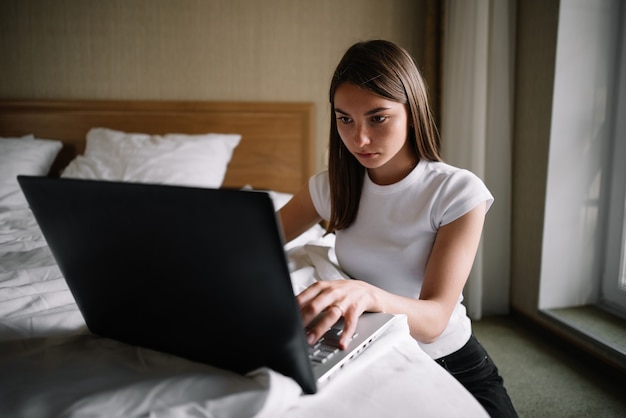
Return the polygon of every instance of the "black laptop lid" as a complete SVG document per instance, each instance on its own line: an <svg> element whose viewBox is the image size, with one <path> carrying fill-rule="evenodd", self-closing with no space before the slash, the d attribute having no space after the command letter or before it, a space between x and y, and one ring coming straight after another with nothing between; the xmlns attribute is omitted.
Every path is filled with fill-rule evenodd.
<svg viewBox="0 0 626 418"><path fill-rule="evenodd" d="M316 385L308 360L308 347L293 292L273 204L268 194L257 192L87 180L19 176L18 179L35 217L91 331L97 334L127 343L154 349L241 373L265 366L294 378L306 393L315 393Z"/></svg>

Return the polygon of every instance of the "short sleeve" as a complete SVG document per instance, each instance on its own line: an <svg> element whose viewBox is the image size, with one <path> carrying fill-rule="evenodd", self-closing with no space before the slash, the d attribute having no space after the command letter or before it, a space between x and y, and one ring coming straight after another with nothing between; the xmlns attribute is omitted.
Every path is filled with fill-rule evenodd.
<svg viewBox="0 0 626 418"><path fill-rule="evenodd" d="M437 228L452 222L464 215L481 203L486 202L486 209L488 210L494 202L494 198L482 180L470 171L466 170L458 170L446 178L439 188L439 192L435 198L432 215L433 226Z"/></svg>
<svg viewBox="0 0 626 418"><path fill-rule="evenodd" d="M329 220L331 212L330 193L329 179L327 170L324 170L311 177L309 180L309 191L315 208L318 214L325 220Z"/></svg>

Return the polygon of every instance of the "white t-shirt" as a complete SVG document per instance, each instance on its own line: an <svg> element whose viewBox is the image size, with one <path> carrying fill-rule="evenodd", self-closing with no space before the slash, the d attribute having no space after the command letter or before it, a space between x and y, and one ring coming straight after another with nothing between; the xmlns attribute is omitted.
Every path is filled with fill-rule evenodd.
<svg viewBox="0 0 626 418"><path fill-rule="evenodd" d="M336 232L335 252L341 267L351 277L368 282L391 293L414 298L419 297L426 265L439 227L457 219L483 202L487 202L488 209L493 202L493 197L480 178L468 171L440 162L420 161L414 170L402 180L392 185L382 186L373 183L366 173L357 217L350 227ZM462 294L446 328L438 340L430 344L419 344L434 359L456 352L467 342L471 334L471 324L462 301ZM327 221L330 216L330 192L328 180L328 172L325 170L310 178L309 185L311 197L318 214Z"/></svg>

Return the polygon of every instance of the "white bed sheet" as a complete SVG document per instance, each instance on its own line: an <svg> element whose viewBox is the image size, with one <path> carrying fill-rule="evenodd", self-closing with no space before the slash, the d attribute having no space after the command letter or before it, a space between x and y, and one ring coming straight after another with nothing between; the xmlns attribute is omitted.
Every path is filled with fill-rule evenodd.
<svg viewBox="0 0 626 418"><path fill-rule="evenodd" d="M261 369L244 376L154 351L127 345L90 334L29 209L22 207L0 207L0 416L23 417L69 416L179 417L344 417L354 415L362 417L403 416L442 417L478 417L488 415L465 389L426 355L409 335L406 318L398 316L389 330L374 344L317 394L304 396L295 382L269 369ZM295 290L317 278L314 269L301 245L312 240L321 245L333 244L327 240L319 240L319 234L314 231L287 247Z"/></svg>

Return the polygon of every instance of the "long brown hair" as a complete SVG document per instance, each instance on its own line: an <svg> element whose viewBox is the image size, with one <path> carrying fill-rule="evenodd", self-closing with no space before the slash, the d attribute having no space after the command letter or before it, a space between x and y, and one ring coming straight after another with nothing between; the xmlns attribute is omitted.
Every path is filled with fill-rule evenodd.
<svg viewBox="0 0 626 418"><path fill-rule="evenodd" d="M403 48L389 41L380 40L355 43L346 52L334 72L330 87L329 96L331 107L329 150L329 175L331 199L331 216L327 228L328 232L347 228L353 223L357 215L365 173L365 169L343 144L337 129L337 121L334 111L334 99L336 90L342 83L351 83L383 98L407 105L412 128L409 132L409 140L419 159L441 161L439 150L439 138L435 123L428 103L426 86L412 56Z"/></svg>

